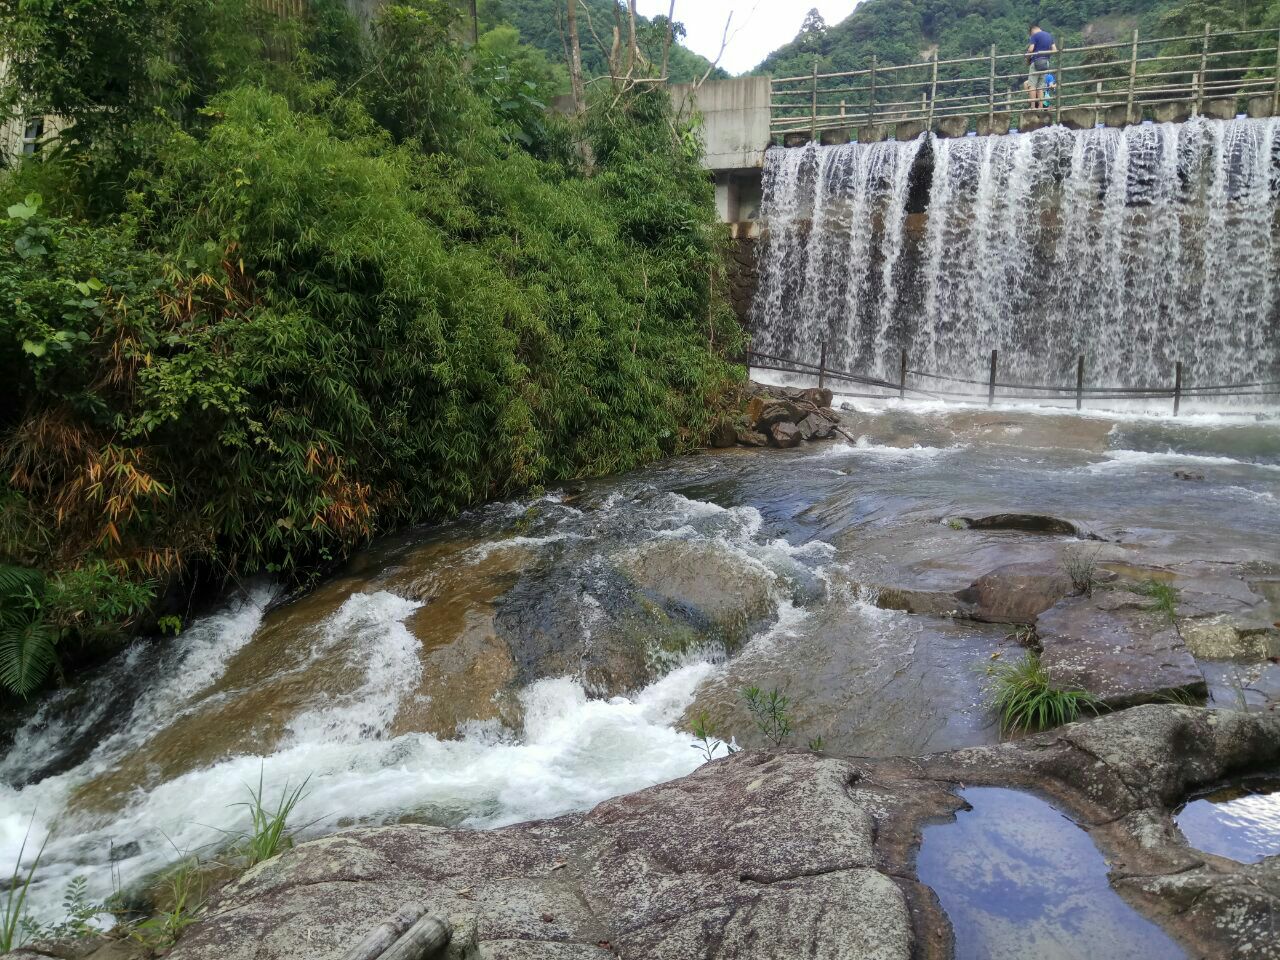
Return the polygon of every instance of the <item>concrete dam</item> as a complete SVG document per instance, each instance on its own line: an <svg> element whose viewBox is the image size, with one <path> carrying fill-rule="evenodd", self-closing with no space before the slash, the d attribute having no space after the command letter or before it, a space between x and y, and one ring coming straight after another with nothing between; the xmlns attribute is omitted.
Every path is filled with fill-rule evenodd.
<svg viewBox="0 0 1280 960"><path fill-rule="evenodd" d="M903 350L913 369L984 380L991 351L1000 350L1001 375L1035 383L1073 382L1079 357L1086 357L1091 381L1135 386L1168 381L1179 360L1195 384L1273 381L1280 375L1280 251L1276 214L1280 204L1280 119L1238 119L1071 130L1056 125L1030 133L769 149L765 156L756 263L758 275L749 317L755 350L817 364L825 340L827 365L897 381Z"/></svg>

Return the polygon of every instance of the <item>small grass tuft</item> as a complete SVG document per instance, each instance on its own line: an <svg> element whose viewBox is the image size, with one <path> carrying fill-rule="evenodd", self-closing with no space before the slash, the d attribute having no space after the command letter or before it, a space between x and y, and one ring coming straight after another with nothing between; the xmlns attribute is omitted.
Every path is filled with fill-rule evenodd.
<svg viewBox="0 0 1280 960"><path fill-rule="evenodd" d="M26 850L34 820L33 816L20 847L3 905L0 909L0 953L6 953L20 947L28 938L31 927L25 908L28 893L48 841L46 837L25 875L21 871L22 860Z"/></svg>
<svg viewBox="0 0 1280 960"><path fill-rule="evenodd" d="M170 896L168 906L163 910L137 924L129 931L129 935L135 940L154 950L163 950L173 946L186 928L195 923L204 900L204 886L200 873L200 862L196 856L184 856L164 880L169 888Z"/></svg>
<svg viewBox="0 0 1280 960"><path fill-rule="evenodd" d="M1177 588L1166 582L1153 579L1138 584L1135 591L1154 600L1154 608L1164 614L1171 623L1176 621L1177 615L1177 606L1180 594Z"/></svg>
<svg viewBox="0 0 1280 960"><path fill-rule="evenodd" d="M267 806L264 797L263 778L261 770L257 788L249 788L250 800L240 804L249 810L251 817L251 829L242 834L236 849L239 854L245 857L250 867L272 858L293 845L292 835L288 828L288 820L300 802L305 798L310 776L292 791L286 781L279 800L274 809Z"/></svg>
<svg viewBox="0 0 1280 960"><path fill-rule="evenodd" d="M1053 687L1037 655L1029 654L1018 662L1002 662L993 664L987 669L991 679L991 704L1000 716L1002 733L1029 732L1047 729L1074 721L1086 709L1098 712L1101 703L1091 693L1076 689L1060 689Z"/></svg>
<svg viewBox="0 0 1280 960"><path fill-rule="evenodd" d="M1100 583L1097 570L1100 547L1089 551L1079 549L1067 551L1062 560L1062 567L1069 578L1077 595L1090 596Z"/></svg>

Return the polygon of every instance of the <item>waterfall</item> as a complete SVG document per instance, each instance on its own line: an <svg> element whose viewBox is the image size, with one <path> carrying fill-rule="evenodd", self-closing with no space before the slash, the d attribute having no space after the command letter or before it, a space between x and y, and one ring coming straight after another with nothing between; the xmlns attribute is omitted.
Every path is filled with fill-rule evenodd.
<svg viewBox="0 0 1280 960"><path fill-rule="evenodd" d="M765 167L760 285L753 308L754 346L759 351L816 363L824 339L831 367L897 379L900 351L907 350L912 369L983 379L992 349L1000 350L1002 377L1041 383L1073 384L1077 357L1084 355L1090 383L1128 386L1167 385L1178 360L1192 385L1280 379L1280 202L1280 118L1068 130L1058 126L1026 134L769 150Z"/></svg>

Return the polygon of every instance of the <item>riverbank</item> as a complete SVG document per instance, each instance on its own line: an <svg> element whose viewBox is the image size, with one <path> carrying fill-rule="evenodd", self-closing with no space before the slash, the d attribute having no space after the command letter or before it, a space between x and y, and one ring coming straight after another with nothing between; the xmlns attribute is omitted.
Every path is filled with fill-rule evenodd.
<svg viewBox="0 0 1280 960"><path fill-rule="evenodd" d="M1070 622L1083 607L1123 632L1130 653L1069 675L1115 705L1180 696L1270 717L1280 694L1270 648L1280 575L1280 430L1273 422L1124 419L997 410L839 411L840 427L854 437L770 450L742 446L667 460L636 472L477 510L443 526L415 529L380 541L311 594L267 612L271 588L265 584L170 642L140 645L77 688L46 698L2 761L5 840L14 853L34 809L36 837L52 834L29 902L55 920L66 883L83 874L95 899L110 896L114 872L131 888L175 860L174 848L215 858L244 820L245 785L263 775L268 798L311 778L294 818L306 840L353 826L419 825L482 831L567 816L693 773L704 763L689 730L700 719L753 754L768 745L741 696L744 687L777 688L791 699L792 746L817 741L828 755L890 759L992 749L1003 739L990 699L991 665L1020 662L1034 650L1050 670L1080 668ZM1100 584L1092 598L1077 594L1062 561L1083 549L1093 559ZM1187 681L1170 685L1157 665L1175 651ZM1152 580L1171 586L1172 608L1142 591ZM715 834L722 826L694 820L688 829ZM1122 695L1105 684L1128 677Z"/></svg>

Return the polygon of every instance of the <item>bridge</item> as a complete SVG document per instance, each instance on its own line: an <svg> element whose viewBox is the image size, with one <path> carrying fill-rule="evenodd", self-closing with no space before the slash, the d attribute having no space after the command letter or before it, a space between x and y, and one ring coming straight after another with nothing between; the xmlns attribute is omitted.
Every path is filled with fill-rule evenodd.
<svg viewBox="0 0 1280 960"><path fill-rule="evenodd" d="M936 57L906 65L878 65L855 71L819 73L816 59L810 74L778 78L763 76L670 87L677 109L695 110L703 117L704 166L714 174L721 218L739 239L753 239L761 196L760 173L768 146L912 140L929 130L937 137L1001 134L1060 124L1073 129L1184 121L1196 116L1223 119L1280 116L1280 29L1216 31L1208 24L1196 34L1142 39L1136 29L1128 40L1063 49L1051 59L1055 82L1047 109L1031 109L1028 93L1021 88L1027 71L1025 52L999 54L994 45L986 55L943 60Z"/></svg>

